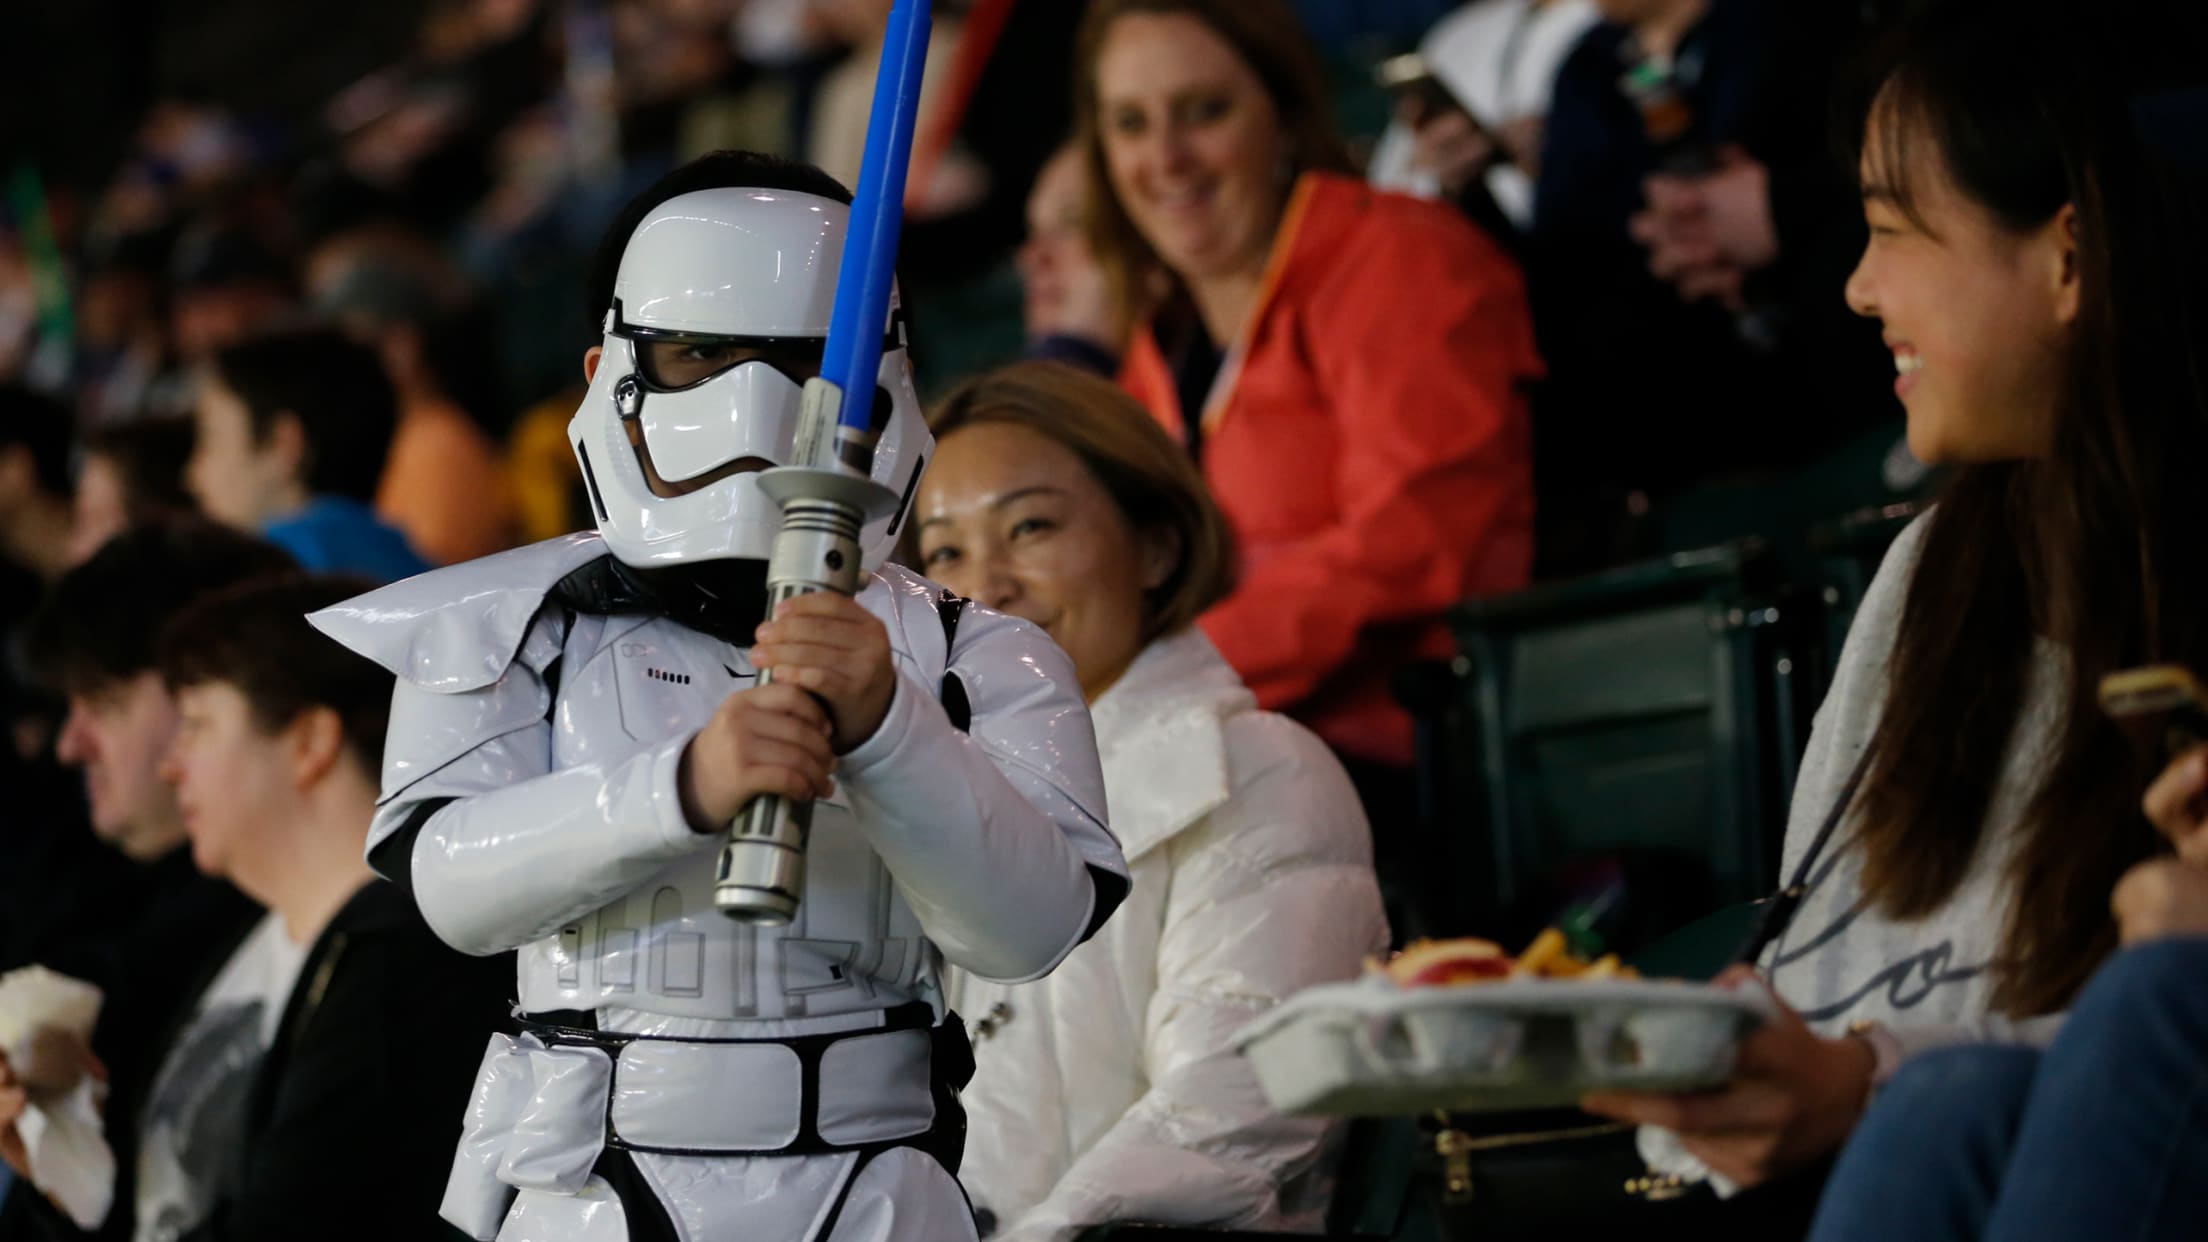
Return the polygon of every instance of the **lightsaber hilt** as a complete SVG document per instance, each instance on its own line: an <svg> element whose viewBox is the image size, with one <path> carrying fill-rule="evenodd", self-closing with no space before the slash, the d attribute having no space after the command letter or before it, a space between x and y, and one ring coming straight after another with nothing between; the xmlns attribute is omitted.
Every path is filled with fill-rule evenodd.
<svg viewBox="0 0 2208 1242"><path fill-rule="evenodd" d="M783 506L783 520L769 556L767 592L769 615L787 599L821 590L854 595L861 577L860 533L866 523L895 507L897 496L879 483L830 468L784 467L763 472L760 487ZM770 926L786 925L794 916L802 896L812 803L764 794L745 805L731 825L716 871L715 903L724 914L744 922ZM757 685L771 684L772 670L761 670Z"/></svg>
<svg viewBox="0 0 2208 1242"><path fill-rule="evenodd" d="M820 374L806 383L791 465L762 472L759 486L783 506L783 522L769 556L768 615L787 598L825 589L853 595L861 577L860 535L866 523L894 512L902 498L868 477L877 433L872 419L883 338L889 315L903 199L932 15L932 0L893 0L883 43L860 174L853 198ZM757 925L784 925L794 918L803 893L811 804L764 795L746 805L732 824L716 872L715 903L728 916ZM758 684L770 684L770 675L762 671Z"/></svg>

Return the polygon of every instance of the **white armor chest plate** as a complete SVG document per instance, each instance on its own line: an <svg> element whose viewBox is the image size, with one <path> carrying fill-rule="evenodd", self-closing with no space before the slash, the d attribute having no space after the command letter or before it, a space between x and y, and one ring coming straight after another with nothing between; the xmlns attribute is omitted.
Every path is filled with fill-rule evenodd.
<svg viewBox="0 0 2208 1242"><path fill-rule="evenodd" d="M520 1002L526 1011L609 1008L713 1020L773 1020L872 1011L935 994L937 957L880 861L856 828L851 807L841 793L814 806L804 897L791 925L773 930L739 923L719 913L712 900L716 847L705 844L631 892L519 951ZM564 648L564 670L553 712L552 759L555 770L586 763L613 764L654 744L701 727L729 693L753 684L748 652L662 619L578 616Z"/></svg>

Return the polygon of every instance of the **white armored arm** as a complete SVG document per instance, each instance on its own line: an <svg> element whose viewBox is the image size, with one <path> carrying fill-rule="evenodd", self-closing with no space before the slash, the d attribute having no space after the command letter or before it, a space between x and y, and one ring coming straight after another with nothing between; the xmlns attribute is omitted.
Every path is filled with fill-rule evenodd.
<svg viewBox="0 0 2208 1242"><path fill-rule="evenodd" d="M716 847L720 835L692 832L681 811L675 772L693 729L681 728L641 751L553 768L553 735L596 731L596 717L552 720L555 677L572 683L582 670L557 668L566 650L586 650L563 609L543 606L551 583L602 552L595 539L550 543L410 580L314 616L316 626L398 674L386 752L383 801L371 831L370 862L412 891L431 927L461 950L486 954L534 942L640 884L678 858ZM1091 726L1070 662L1044 634L1024 623L969 606L948 654L932 584L889 566L863 596L901 638L899 687L875 736L843 758L837 774L858 827L945 958L989 979L1022 980L1046 973L1115 907L1127 887L1125 863L1104 824L1102 784ZM946 662L971 710L968 732L954 726L936 697ZM559 711L576 711L571 689Z"/></svg>
<svg viewBox="0 0 2208 1242"><path fill-rule="evenodd" d="M621 760L551 771L552 677L562 660L571 622L562 609L544 605L551 585L604 552L594 536L570 536L400 582L314 615L310 621L340 643L391 670L397 676L385 749L382 797L370 831L369 860L381 874L411 891L425 918L444 940L467 953L490 954L525 944L598 907L688 850L706 848L711 840L690 832L680 812L672 773L688 734Z"/></svg>
<svg viewBox="0 0 2208 1242"><path fill-rule="evenodd" d="M948 960L986 979L1015 982L1045 975L1108 916L1127 890L1126 865L1104 822L1102 781L1091 725L1070 661L1044 634L1026 623L968 606L948 665L971 706L970 728L962 734L948 719L935 691L902 674L888 714L872 738L843 758L838 773L864 831L926 931Z"/></svg>
<svg viewBox="0 0 2208 1242"><path fill-rule="evenodd" d="M587 764L462 794L461 787L496 770L522 768L533 742L540 755L544 738L523 733L498 739L473 751L431 784L410 791L378 814L377 827L400 830L391 841L405 852L400 859L372 849L370 857L388 871L402 865L423 916L443 940L466 953L490 954L532 943L633 888L677 857L711 847L715 838L691 832L681 813L674 775L687 736L609 766Z"/></svg>
<svg viewBox="0 0 2208 1242"><path fill-rule="evenodd" d="M534 632L523 653L496 684L462 693L437 693L403 681L395 689L384 799L371 832L370 860L390 878L411 889L426 921L446 942L468 953L489 954L531 943L634 887L676 857L711 846L712 838L691 832L681 812L674 774L687 734L615 763L550 770L549 690L526 656L540 645ZM439 756L460 747L458 755L427 771L419 755Z"/></svg>

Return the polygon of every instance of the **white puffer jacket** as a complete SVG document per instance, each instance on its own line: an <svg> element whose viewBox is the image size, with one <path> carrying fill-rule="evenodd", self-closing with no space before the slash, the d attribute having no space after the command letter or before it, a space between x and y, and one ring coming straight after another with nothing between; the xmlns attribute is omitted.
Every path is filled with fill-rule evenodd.
<svg viewBox="0 0 2208 1242"><path fill-rule="evenodd" d="M955 974L950 995L976 1036L977 1075L964 1096L970 1127L962 1179L993 1238L1057 1242L1090 1225L1123 1219L1244 1229L1317 1231L1331 1194L1332 1128L1320 1119L1280 1117L1267 1107L1248 1065L1228 1047L1236 1030L1302 987L1349 978L1387 940L1365 816L1345 772L1317 736L1281 715L1264 711L1207 639L1193 628L1154 642L1092 707L1112 826L1133 875L1133 893L1100 932L1042 981L1006 987Z"/></svg>

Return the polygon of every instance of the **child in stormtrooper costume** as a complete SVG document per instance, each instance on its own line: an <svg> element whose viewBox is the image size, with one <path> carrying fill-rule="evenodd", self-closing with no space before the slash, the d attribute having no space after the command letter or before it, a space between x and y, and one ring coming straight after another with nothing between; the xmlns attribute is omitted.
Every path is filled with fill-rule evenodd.
<svg viewBox="0 0 2208 1242"><path fill-rule="evenodd" d="M974 1238L971 1210L954 1177L964 1131L955 1091L970 1071L964 1035L940 998L943 962L1007 982L1043 976L1106 919L1128 883L1105 804L1090 723L1069 661L1038 629L955 601L924 579L885 563L902 511L865 527L860 594L803 596L762 628L764 564L780 517L755 472L791 459L803 376L817 369L842 251L847 196L818 170L725 152L677 171L638 201L651 204L626 242L588 392L569 429L600 528L433 572L316 614L322 630L397 674L388 756L369 860L412 893L438 935L469 953L518 949L520 1035L493 1037L467 1111L442 1213L475 1239L885 1242ZM792 923L773 929L728 919L713 904L716 852L737 809L760 792L815 800L805 887ZM872 476L908 502L931 447L894 315L872 402L880 434ZM776 684L754 687L755 658Z"/></svg>

